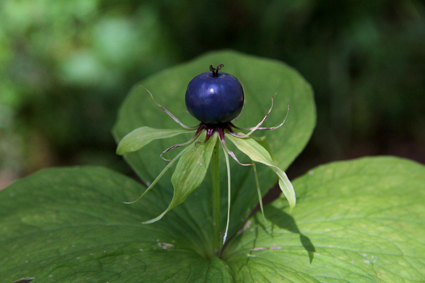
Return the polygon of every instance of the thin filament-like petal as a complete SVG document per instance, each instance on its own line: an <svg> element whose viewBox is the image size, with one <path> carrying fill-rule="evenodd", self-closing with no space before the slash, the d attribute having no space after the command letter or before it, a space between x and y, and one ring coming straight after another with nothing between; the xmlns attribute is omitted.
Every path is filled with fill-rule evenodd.
<svg viewBox="0 0 425 283"><path fill-rule="evenodd" d="M285 123L287 118L289 114L289 106L288 104L287 113L282 123L277 126L273 127L260 127L256 130L274 130L279 128Z"/></svg>
<svg viewBox="0 0 425 283"><path fill-rule="evenodd" d="M139 196L136 200L128 202L124 202L124 204L132 204L140 200L145 194L151 190L154 186L162 177L172 166L174 163L174 162L178 160L184 152L185 151L181 151L176 157L172 159L156 178L149 186L142 195Z"/></svg>
<svg viewBox="0 0 425 283"><path fill-rule="evenodd" d="M286 115L282 123L277 126L271 127L261 127L261 126L266 120L271 112L271 111L273 107L273 97L277 94L273 95L271 99L272 101L272 103L271 107L266 115L263 119L263 120L258 123L255 127L247 128L242 128L232 125L235 128L241 130L249 130L250 132L246 134L240 135L242 134L237 134L233 132L231 132L232 135L238 137L247 137L257 130L274 130L279 128L285 123L287 118L289 114L289 104L288 106Z"/></svg>
<svg viewBox="0 0 425 283"><path fill-rule="evenodd" d="M177 123L184 128L192 130L198 128L196 127L190 127L185 125L176 117L169 111L164 107L157 102L154 98L152 94L147 88L142 85L139 85L142 87L149 93L152 99L155 103L159 107L169 116Z"/></svg>
<svg viewBox="0 0 425 283"><path fill-rule="evenodd" d="M160 156L163 160L168 161L172 161L169 159L167 159L163 157L163 153L164 154L173 149L178 147L185 146L190 144L198 137L201 132L202 131L199 131L187 142L180 144L176 144L168 148L161 153Z"/></svg>
<svg viewBox="0 0 425 283"><path fill-rule="evenodd" d="M265 217L263 206L262 197L259 183L257 171L255 163L253 165L254 173L256 184L257 190L259 201L260 208L264 221L266 220Z"/></svg>
<svg viewBox="0 0 425 283"><path fill-rule="evenodd" d="M228 180L228 201L227 218L225 232L223 238L223 243L225 243L227 238L230 220L230 216L231 200L231 178L230 171L229 158L226 149L223 147L224 154L226 163Z"/></svg>
<svg viewBox="0 0 425 283"><path fill-rule="evenodd" d="M247 137L250 135L258 129L259 129L261 125L265 122L272 110L273 106L273 99L276 94L274 94L271 99L271 106L269 110L265 116L255 127L251 128L242 128L234 127L241 130L249 130L251 131L246 134L242 135L239 135L235 133L230 133L233 135L239 137Z"/></svg>
<svg viewBox="0 0 425 283"><path fill-rule="evenodd" d="M246 164L242 163L239 161L234 153L235 152L230 151L227 147L225 140L226 139L221 139L221 143L223 147L223 148L236 162L242 166L251 166L254 164Z"/></svg>

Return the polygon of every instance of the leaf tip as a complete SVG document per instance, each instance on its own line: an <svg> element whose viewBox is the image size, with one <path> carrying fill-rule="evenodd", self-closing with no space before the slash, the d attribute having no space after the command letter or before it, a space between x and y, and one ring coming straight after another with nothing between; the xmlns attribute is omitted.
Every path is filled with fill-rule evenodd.
<svg viewBox="0 0 425 283"><path fill-rule="evenodd" d="M148 224L152 224L158 221L162 218L164 214L161 214L161 215L157 217L147 221L142 222L141 224L145 225Z"/></svg>
<svg viewBox="0 0 425 283"><path fill-rule="evenodd" d="M288 197L289 207L289 211L291 214L296 205L296 198L294 194L293 198L289 199Z"/></svg>
<svg viewBox="0 0 425 283"><path fill-rule="evenodd" d="M123 143L124 137L118 144L116 151L117 156L118 155L122 155L128 152L133 151L131 150L130 150L123 145Z"/></svg>

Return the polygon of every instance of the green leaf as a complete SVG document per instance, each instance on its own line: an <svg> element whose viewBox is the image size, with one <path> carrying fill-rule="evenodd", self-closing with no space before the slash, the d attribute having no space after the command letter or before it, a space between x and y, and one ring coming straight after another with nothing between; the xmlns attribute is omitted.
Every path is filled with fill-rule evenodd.
<svg viewBox="0 0 425 283"><path fill-rule="evenodd" d="M291 211L295 206L296 202L296 198L294 189L285 172L276 166L275 166L273 161L268 151L256 141L254 139L247 137L243 138L239 138L231 135L232 134L227 134L226 137L228 139L241 151L250 157L254 161L259 162L271 167L275 172L279 178L279 186L287 199L290 205Z"/></svg>
<svg viewBox="0 0 425 283"><path fill-rule="evenodd" d="M176 206L184 202L189 195L201 184L205 177L211 158L214 147L217 141L217 134L212 135L208 141L204 143L206 135L204 130L197 139L196 141L186 148L182 154L171 179L174 189L174 195L172 200L167 209L157 217L148 221L145 221L144 224L150 224L159 220L168 212Z"/></svg>
<svg viewBox="0 0 425 283"><path fill-rule="evenodd" d="M221 260L214 256L210 240L211 228L210 207L199 209L198 205L205 196L200 188L190 195L184 203L171 210L162 220L150 225L141 225L140 222L160 214L168 205L161 190L154 190L134 205L126 205L121 202L141 193L145 189L133 180L106 169L96 168L48 169L18 181L0 193L0 278L5 282L13 282L25 278L35 278L32 282L223 282L334 282L424 282L425 275L425 166L409 161L396 158L365 158L357 160L333 163L312 170L294 182L298 197L297 209L290 214L287 202L283 197L265 208L266 224L260 214L254 215L241 231L229 243Z"/></svg>
<svg viewBox="0 0 425 283"><path fill-rule="evenodd" d="M148 92L141 85L151 91L156 101L170 111L185 125L194 126L200 123L187 112L184 98L187 85L192 78L201 73L207 72L210 65L224 64L223 71L236 76L243 85L246 99L244 109L239 119L233 123L240 127L252 127L264 118L271 105L271 97L276 93L273 110L264 124L265 127L275 126L281 123L286 116L288 105L290 109L288 118L282 127L274 131L263 131L254 133L252 137L266 136L276 165L284 171L305 146L311 136L315 123L316 116L312 88L294 69L279 61L261 58L231 51L218 51L209 53L184 64L163 71L149 77L135 86L125 100L120 109L117 121L113 130L116 140L120 140L127 134L138 127L145 126L170 129L180 127L153 102ZM253 169L249 167L242 167L235 162L230 162L232 175L232 209L230 234L240 228L241 223L240 219L245 219L258 201L256 189ZM165 149L177 143L183 143L189 140L182 135L167 139L157 140L138 151L123 156L135 171L146 183L150 183L163 170L164 162L158 155ZM278 176L266 166L258 166L258 175L263 193L278 182ZM212 181L208 177L197 192L207 194L190 210L202 209L209 206L209 190ZM167 185L167 176L160 180L161 189L167 190L167 195L172 195L172 187ZM226 179L222 178L222 195L226 195ZM227 171L222 161L220 175L225 176ZM225 214L222 214L222 226L225 226ZM249 162L248 158L241 158L242 162ZM221 207L227 206L224 199Z"/></svg>
<svg viewBox="0 0 425 283"><path fill-rule="evenodd" d="M117 150L117 154L121 155L125 153L130 152L136 151L140 149L151 142L158 139L162 139L174 137L174 136L190 132L195 132L193 131L189 131L185 129L156 129L144 126L146 127L141 127L136 129L129 133L119 142Z"/></svg>
<svg viewBox="0 0 425 283"><path fill-rule="evenodd" d="M151 225L142 225L141 222L157 215L168 206L157 189L133 205L126 205L121 202L139 194L145 188L131 179L106 169L85 167L69 169L65 168L44 170L17 182L0 192L0 282L14 282L20 279L36 278L31 283L73 282L232 282L229 267L225 262L215 257L209 249L204 233L208 233L209 222L208 218L187 218L177 214L174 208L163 220Z"/></svg>
<svg viewBox="0 0 425 283"><path fill-rule="evenodd" d="M224 254L224 258L231 268L239 282L279 282L283 280L294 282L425 282L425 276L425 170L425 166L406 160L388 157L366 158L350 161L332 163L312 170L293 182L298 196L297 208L289 215L286 201L283 197L265 208L267 223L257 213L245 227L245 231L234 239Z"/></svg>

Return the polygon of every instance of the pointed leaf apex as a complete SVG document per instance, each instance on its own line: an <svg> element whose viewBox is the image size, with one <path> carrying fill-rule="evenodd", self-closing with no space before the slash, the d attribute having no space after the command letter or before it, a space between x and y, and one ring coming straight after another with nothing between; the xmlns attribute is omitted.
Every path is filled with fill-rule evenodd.
<svg viewBox="0 0 425 283"><path fill-rule="evenodd" d="M125 136L119 143L116 151L119 156L125 153L136 151L140 149L154 140L158 139L162 139L174 137L174 136L186 133L193 132L193 130L190 131L186 129L157 129L148 127L144 126L146 127L141 127L134 130Z"/></svg>

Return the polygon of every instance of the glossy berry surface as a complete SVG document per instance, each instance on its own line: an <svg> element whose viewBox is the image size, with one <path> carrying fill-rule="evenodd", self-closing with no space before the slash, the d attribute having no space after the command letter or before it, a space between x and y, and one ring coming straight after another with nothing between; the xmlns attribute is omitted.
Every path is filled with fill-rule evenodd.
<svg viewBox="0 0 425 283"><path fill-rule="evenodd" d="M216 69L212 68L213 72L202 73L191 80L188 85L185 98L187 108L190 113L191 114L200 121L206 124L215 124L228 123L239 115L242 110L244 103L244 92L241 84L235 77L229 74L221 72L218 72L220 66Z"/></svg>

